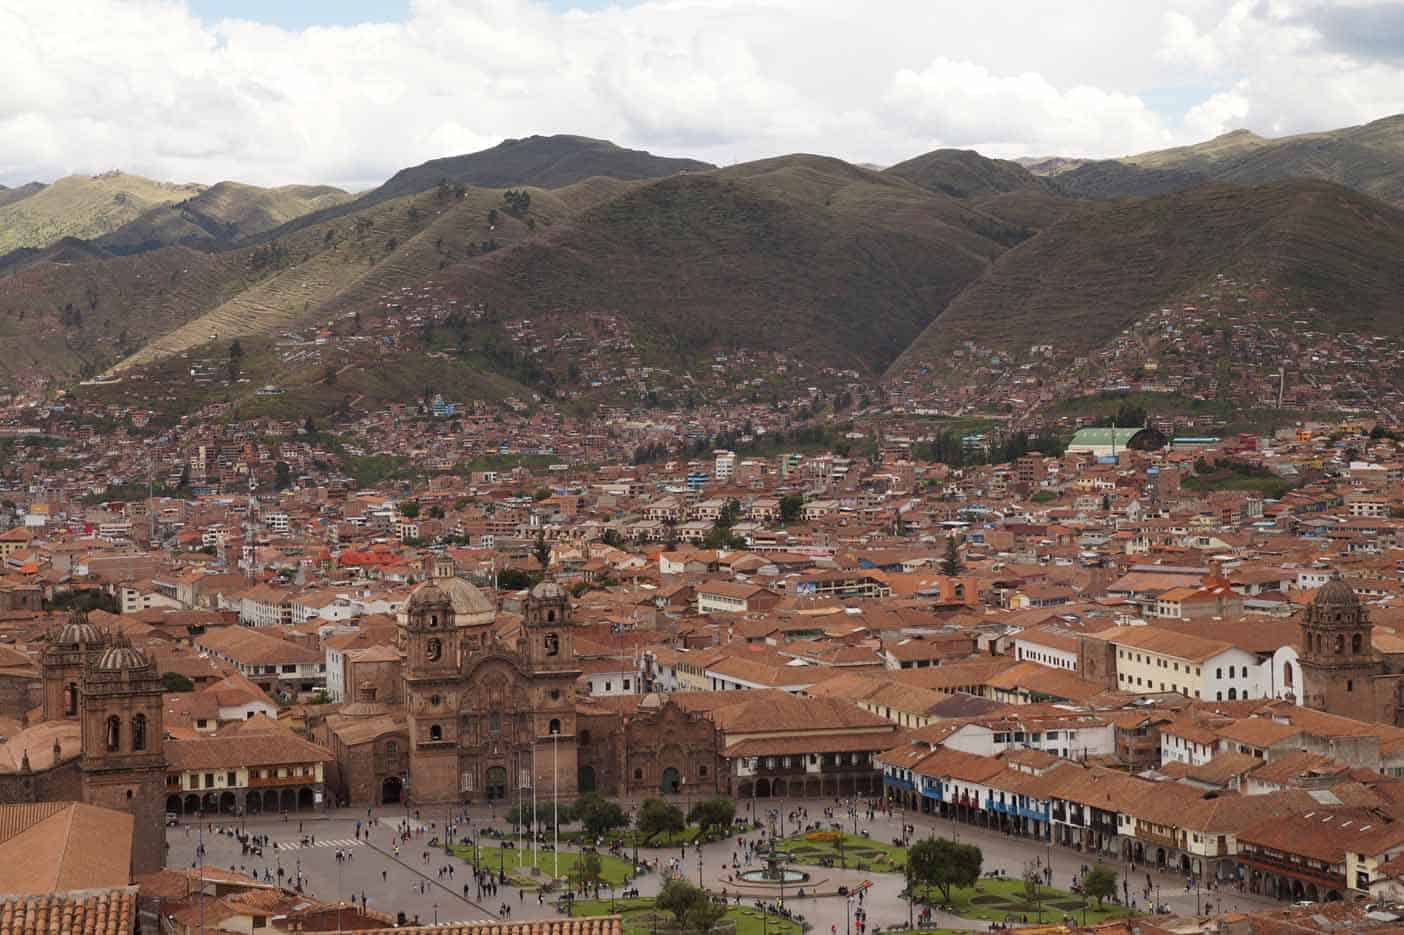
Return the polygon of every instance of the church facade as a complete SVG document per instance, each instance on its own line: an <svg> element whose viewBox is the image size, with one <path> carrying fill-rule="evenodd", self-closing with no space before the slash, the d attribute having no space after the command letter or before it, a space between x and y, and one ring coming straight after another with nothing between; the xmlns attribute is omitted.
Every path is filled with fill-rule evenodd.
<svg viewBox="0 0 1404 935"><path fill-rule="evenodd" d="M134 818L133 874L152 872L164 866L165 846L164 806L167 765L164 744L162 692L164 687L159 673L143 653L77 615L50 635L41 661L44 720L8 740L22 749L16 768L0 772L0 804L70 800L130 813Z"/></svg>
<svg viewBox="0 0 1404 935"><path fill-rule="evenodd" d="M514 643L498 638L496 609L473 585L455 576L447 562L413 592L399 615L398 643L402 658L404 708L409 750L404 775L379 777L380 801L394 801L400 795L418 805L455 802L514 802L530 798L533 788L540 801L594 791L610 795L667 792L714 792L723 787L716 732L707 718L670 706L645 712L604 709L577 696L576 684L581 672L576 656L569 594L555 581L542 581L531 590L524 604L522 629Z"/></svg>
<svg viewBox="0 0 1404 935"><path fill-rule="evenodd" d="M1302 617L1298 662L1301 672L1301 705L1366 722L1404 726L1404 660L1383 654L1373 645L1373 627L1367 610L1347 583L1342 578L1333 578L1320 589Z"/></svg>

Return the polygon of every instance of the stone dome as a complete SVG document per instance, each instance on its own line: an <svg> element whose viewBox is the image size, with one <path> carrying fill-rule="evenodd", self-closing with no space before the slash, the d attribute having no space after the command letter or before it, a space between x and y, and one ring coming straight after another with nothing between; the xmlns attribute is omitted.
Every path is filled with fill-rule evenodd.
<svg viewBox="0 0 1404 935"><path fill-rule="evenodd" d="M420 585L413 590L407 603L407 607L417 607L433 605L438 606L450 604L449 596L433 582L427 582Z"/></svg>
<svg viewBox="0 0 1404 935"><path fill-rule="evenodd" d="M118 645L110 647L104 651L97 665L98 671L114 671L142 669L148 665L145 655L130 645Z"/></svg>
<svg viewBox="0 0 1404 935"><path fill-rule="evenodd" d="M480 590L469 581L455 576L435 579L434 583L447 594L451 603L457 625L462 626L480 625L493 622L496 615L496 607Z"/></svg>
<svg viewBox="0 0 1404 935"><path fill-rule="evenodd" d="M100 645L106 642L105 633L97 626L80 619L70 619L58 632L54 640L57 644L73 645L84 644L92 646Z"/></svg>
<svg viewBox="0 0 1404 935"><path fill-rule="evenodd" d="M1347 583L1341 577L1334 577L1322 586L1314 597L1312 603L1317 606L1344 607L1358 607L1360 602L1358 597Z"/></svg>
<svg viewBox="0 0 1404 935"><path fill-rule="evenodd" d="M543 580L531 589L530 598L535 601L550 601L563 602L568 598L566 592L555 580Z"/></svg>

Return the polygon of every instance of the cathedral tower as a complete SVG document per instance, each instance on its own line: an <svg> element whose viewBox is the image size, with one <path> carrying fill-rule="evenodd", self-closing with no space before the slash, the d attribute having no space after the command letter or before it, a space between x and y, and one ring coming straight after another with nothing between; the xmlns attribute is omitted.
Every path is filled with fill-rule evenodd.
<svg viewBox="0 0 1404 935"><path fill-rule="evenodd" d="M525 604L523 643L526 666L530 673L538 788L551 791L555 782L561 795L575 796L577 780L575 684L581 673L575 656L569 595L557 582L547 579L532 589Z"/></svg>
<svg viewBox="0 0 1404 935"><path fill-rule="evenodd" d="M406 605L403 633L405 699L412 751L408 794L416 802L445 801L456 797L458 748L459 636L451 599L436 583L430 582L415 589Z"/></svg>
<svg viewBox="0 0 1404 935"><path fill-rule="evenodd" d="M51 633L41 660L43 684L43 720L78 720L81 683L85 672L95 665L107 647L110 637L108 632L88 622L85 613L75 612L66 624Z"/></svg>
<svg viewBox="0 0 1404 935"><path fill-rule="evenodd" d="M1374 689L1373 678L1383 670L1372 649L1371 624L1366 610L1348 584L1337 576L1323 586L1306 609L1301 625L1301 644L1299 648L1299 662L1302 675L1302 703L1308 707L1368 722L1375 720Z"/></svg>
<svg viewBox="0 0 1404 935"><path fill-rule="evenodd" d="M81 747L80 769L85 803L130 813L134 816L133 872L139 874L161 869L165 862L164 806L167 765L164 744L162 693L165 687L159 673L144 654L121 639L113 641L80 679Z"/></svg>

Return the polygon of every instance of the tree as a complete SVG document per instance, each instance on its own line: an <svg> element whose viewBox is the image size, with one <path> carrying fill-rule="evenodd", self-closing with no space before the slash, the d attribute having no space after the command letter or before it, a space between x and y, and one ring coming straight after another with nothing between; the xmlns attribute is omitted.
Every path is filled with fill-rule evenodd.
<svg viewBox="0 0 1404 935"><path fill-rule="evenodd" d="M1113 897L1116 892L1117 876L1114 871L1099 862L1083 874L1082 881L1083 890L1086 895L1097 899L1099 909L1101 909L1106 898Z"/></svg>
<svg viewBox="0 0 1404 935"><path fill-rule="evenodd" d="M779 502L781 520L787 523L793 522L801 517L804 503L802 496L794 494L782 496Z"/></svg>
<svg viewBox="0 0 1404 935"><path fill-rule="evenodd" d="M229 347L228 352L228 356L231 361L241 359L244 353L240 340L236 338Z"/></svg>
<svg viewBox="0 0 1404 935"><path fill-rule="evenodd" d="M544 572L549 566L551 559L551 546L545 541L544 530L538 532L536 541L533 547L533 556L534 556Z"/></svg>
<svg viewBox="0 0 1404 935"><path fill-rule="evenodd" d="M1025 900L1035 905L1039 920L1041 922L1041 904L1043 896L1041 883L1042 875L1042 869L1030 861L1025 866L1023 874L1023 881Z"/></svg>
<svg viewBox="0 0 1404 935"><path fill-rule="evenodd" d="M907 858L911 881L918 886L934 886L939 889L946 903L951 903L951 887L971 887L979 880L982 862L982 853L978 847L937 838L931 838L917 842L909 850Z"/></svg>
<svg viewBox="0 0 1404 935"><path fill-rule="evenodd" d="M407 500L399 502L398 507L400 514L409 519L414 519L418 517L420 513L420 503L416 500Z"/></svg>
<svg viewBox="0 0 1404 935"><path fill-rule="evenodd" d="M588 834L595 837L601 837L628 825L628 816L618 804L603 797L596 793L588 793L579 797L574 804L573 813Z"/></svg>
<svg viewBox="0 0 1404 935"><path fill-rule="evenodd" d="M189 678L180 673L169 671L162 674L162 679L166 691L173 692L190 692L194 690L194 684Z"/></svg>
<svg viewBox="0 0 1404 935"><path fill-rule="evenodd" d="M275 463L275 478L274 482L275 490L284 490L292 485L291 470L288 463L281 460Z"/></svg>
<svg viewBox="0 0 1404 935"><path fill-rule="evenodd" d="M497 210L494 208L488 210L487 217L487 221L490 228L495 228L499 219L499 215Z"/></svg>
<svg viewBox="0 0 1404 935"><path fill-rule="evenodd" d="M323 384L328 385L334 385L337 381L337 372L335 367L329 365L325 368L322 380Z"/></svg>
<svg viewBox="0 0 1404 935"><path fill-rule="evenodd" d="M586 893L603 882L603 869L601 859L597 852L585 851L579 855L571 875L574 880Z"/></svg>
<svg viewBox="0 0 1404 935"><path fill-rule="evenodd" d="M656 897L655 906L672 914L682 928L700 935L707 935L725 914L727 908L714 902L704 890L679 877L668 881Z"/></svg>
<svg viewBox="0 0 1404 935"><path fill-rule="evenodd" d="M531 575L521 569L513 568L506 568L497 573L497 587L502 590L509 591L523 590L532 586L533 582Z"/></svg>
<svg viewBox="0 0 1404 935"><path fill-rule="evenodd" d="M948 577L955 577L961 575L964 571L964 567L961 561L955 536L947 535L945 553L940 564L941 573Z"/></svg>
<svg viewBox="0 0 1404 935"><path fill-rule="evenodd" d="M718 796L696 803L689 812L686 819L688 823L697 825L702 832L716 831L726 832L733 825L736 809L733 800L724 796Z"/></svg>
<svg viewBox="0 0 1404 935"><path fill-rule="evenodd" d="M606 545L617 548L623 546L623 540L621 535L615 528L606 528L601 537L601 542Z"/></svg>
<svg viewBox="0 0 1404 935"><path fill-rule="evenodd" d="M636 821L638 832L646 838L652 838L659 835L680 833L686 828L686 822L682 810L676 806L657 798L649 798L641 804Z"/></svg>

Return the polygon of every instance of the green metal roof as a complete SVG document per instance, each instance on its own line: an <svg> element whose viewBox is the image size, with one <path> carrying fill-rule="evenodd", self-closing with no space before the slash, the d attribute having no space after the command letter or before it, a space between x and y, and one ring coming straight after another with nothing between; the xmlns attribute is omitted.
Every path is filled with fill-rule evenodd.
<svg viewBox="0 0 1404 935"><path fill-rule="evenodd" d="M1085 428L1076 432L1070 443L1070 447L1104 447L1108 446L1125 447L1130 443L1131 439L1144 430L1144 426L1130 428Z"/></svg>

